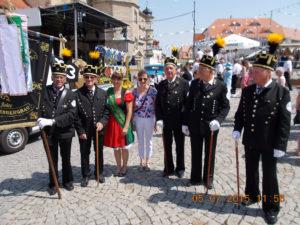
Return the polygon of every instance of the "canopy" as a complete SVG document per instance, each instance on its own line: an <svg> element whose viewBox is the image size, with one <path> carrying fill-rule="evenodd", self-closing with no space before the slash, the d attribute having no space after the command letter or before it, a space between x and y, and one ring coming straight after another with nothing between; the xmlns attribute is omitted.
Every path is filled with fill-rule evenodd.
<svg viewBox="0 0 300 225"><path fill-rule="evenodd" d="M227 50L240 49L247 49L255 47L259 47L260 46L260 42L238 35L234 34L232 34L224 38L226 43L225 49Z"/></svg>

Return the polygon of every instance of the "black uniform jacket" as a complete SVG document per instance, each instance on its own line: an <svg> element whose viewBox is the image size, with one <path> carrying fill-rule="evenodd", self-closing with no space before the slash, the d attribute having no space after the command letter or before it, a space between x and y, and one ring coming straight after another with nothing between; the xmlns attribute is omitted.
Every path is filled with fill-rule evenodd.
<svg viewBox="0 0 300 225"><path fill-rule="evenodd" d="M230 109L229 101L226 97L227 89L224 83L217 79L213 79L213 84L206 87L203 82L198 79L191 81L191 84L185 107L184 120L184 124L189 126L189 131L205 135L210 133L209 124L212 120L217 120L221 124L226 117Z"/></svg>
<svg viewBox="0 0 300 225"><path fill-rule="evenodd" d="M42 106L42 110L41 117L51 119L55 119L56 123L51 127L46 127L45 130L48 136L55 136L62 139L74 137L75 133L74 125L74 121L76 114L76 94L67 88L63 88L67 91L62 104L59 108L58 103L63 91L60 91L58 97L56 97L54 89L52 85L48 85L46 89Z"/></svg>
<svg viewBox="0 0 300 225"><path fill-rule="evenodd" d="M170 127L177 127L182 125L183 115L183 108L185 103L188 90L189 86L188 82L182 78L177 77L170 85L167 79L160 82L157 88L158 92L156 98L155 111L156 109L156 120L163 120L165 126Z"/></svg>
<svg viewBox="0 0 300 225"><path fill-rule="evenodd" d="M98 122L102 123L104 127L107 123L109 115L109 109L107 105L107 92L98 87L95 88L94 99L93 98L94 104L92 105L88 97L89 89L84 85L76 91L77 95L78 109L78 115L75 124L76 130L79 135L84 133L89 134L91 132L95 132L95 124ZM104 129L99 133L104 135Z"/></svg>
<svg viewBox="0 0 300 225"><path fill-rule="evenodd" d="M255 84L248 87L243 90L240 102L235 117L235 121L234 130L241 132L244 127L243 144L251 148L262 150L269 150L276 149L286 151L286 150L290 129L291 105L289 91L285 88L273 81L270 85L263 90L260 94L256 94L256 86Z"/></svg>

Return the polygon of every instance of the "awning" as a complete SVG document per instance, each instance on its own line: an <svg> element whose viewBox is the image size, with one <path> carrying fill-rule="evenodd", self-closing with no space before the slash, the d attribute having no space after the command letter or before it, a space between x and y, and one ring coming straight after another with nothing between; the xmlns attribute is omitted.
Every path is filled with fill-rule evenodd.
<svg viewBox="0 0 300 225"><path fill-rule="evenodd" d="M43 24L43 26L48 25L55 29L60 30L67 24L67 27L72 29L74 26L74 11L76 10L78 14L78 23L83 25L87 29L105 29L119 27L125 27L129 25L117 19L86 4L78 2L80 3L73 3L58 5L51 7L45 8L41 8L41 12Z"/></svg>

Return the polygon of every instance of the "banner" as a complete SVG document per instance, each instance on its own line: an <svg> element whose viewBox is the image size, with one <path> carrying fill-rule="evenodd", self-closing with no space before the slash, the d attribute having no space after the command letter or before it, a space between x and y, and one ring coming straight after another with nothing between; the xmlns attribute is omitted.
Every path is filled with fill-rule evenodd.
<svg viewBox="0 0 300 225"><path fill-rule="evenodd" d="M42 102L48 74L49 66L51 60L52 46L52 42L50 39L29 35L29 46L31 67L33 86L33 92L28 93L28 95L24 96L18 96L0 95L0 130L9 129L20 127L28 127L36 125L36 121L39 116L39 111Z"/></svg>

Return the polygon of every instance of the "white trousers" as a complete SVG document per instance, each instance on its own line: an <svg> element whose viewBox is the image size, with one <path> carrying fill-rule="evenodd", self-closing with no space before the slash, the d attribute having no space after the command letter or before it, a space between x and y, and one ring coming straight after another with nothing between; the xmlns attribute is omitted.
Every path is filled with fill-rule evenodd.
<svg viewBox="0 0 300 225"><path fill-rule="evenodd" d="M155 118L141 118L136 116L134 119L138 141L138 145L139 155L140 158L144 158L145 156L145 149L146 151L146 157L149 158L152 156L153 152L152 139L153 135L153 131L155 122Z"/></svg>

